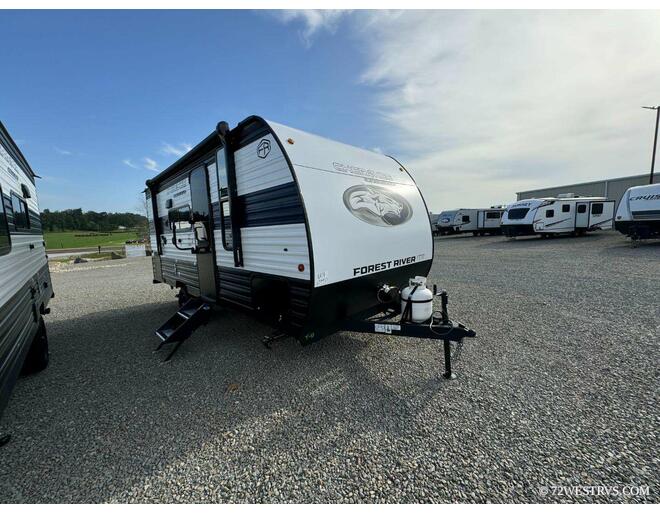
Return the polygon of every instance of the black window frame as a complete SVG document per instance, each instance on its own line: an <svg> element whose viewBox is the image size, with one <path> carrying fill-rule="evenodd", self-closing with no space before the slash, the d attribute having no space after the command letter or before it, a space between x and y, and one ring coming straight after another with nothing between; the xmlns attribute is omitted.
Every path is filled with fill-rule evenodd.
<svg viewBox="0 0 660 514"><path fill-rule="evenodd" d="M571 205L569 204L562 204L562 213L566 213L570 212L571 208Z"/></svg>
<svg viewBox="0 0 660 514"><path fill-rule="evenodd" d="M592 215L598 215L603 214L604 210L604 203L600 202L596 202L598 203L592 203L591 205L591 209L590 211ZM597 212L596 213L594 209L598 207L599 211Z"/></svg>
<svg viewBox="0 0 660 514"><path fill-rule="evenodd" d="M11 191L11 201L13 213L13 220L14 228L16 232L29 232L31 227L29 211L29 208L25 199L19 196L15 192ZM24 207L25 219L25 226L21 225L20 228L17 222L18 216L21 213L17 213L16 207L14 203L15 199L18 203L18 205L22 205Z"/></svg>
<svg viewBox="0 0 660 514"><path fill-rule="evenodd" d="M586 204L579 204L576 210L578 214L583 214L587 212Z"/></svg>
<svg viewBox="0 0 660 514"><path fill-rule="evenodd" d="M7 246L0 246L0 256L6 255L11 252L12 244L11 233L9 229L8 217L7 215L5 203L1 185L0 186L0 241L2 238L2 226L6 234L7 240Z"/></svg>
<svg viewBox="0 0 660 514"><path fill-rule="evenodd" d="M549 209L545 211L545 218L554 218L555 213L554 210L555 209Z"/></svg>
<svg viewBox="0 0 660 514"><path fill-rule="evenodd" d="M497 211L490 211L486 213L486 219L500 219L502 214L501 212Z"/></svg>

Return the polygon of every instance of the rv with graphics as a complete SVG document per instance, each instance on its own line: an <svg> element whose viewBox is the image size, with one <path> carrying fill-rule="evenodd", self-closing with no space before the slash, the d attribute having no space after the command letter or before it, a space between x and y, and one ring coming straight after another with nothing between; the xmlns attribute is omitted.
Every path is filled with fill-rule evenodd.
<svg viewBox="0 0 660 514"><path fill-rule="evenodd" d="M443 211L439 216L437 225L437 229L440 235L462 233L472 233L473 235L496 234L501 234L500 222L502 214L504 210L504 206L494 206L489 209L460 209L452 211Z"/></svg>
<svg viewBox="0 0 660 514"><path fill-rule="evenodd" d="M601 197L580 197L570 193L551 198L527 199L516 202L508 206L502 218L502 231L505 236L510 237L533 235L548 237L560 234L567 234L582 235L589 231L612 229L613 222L614 201Z"/></svg>
<svg viewBox="0 0 660 514"><path fill-rule="evenodd" d="M457 211L455 210L448 211L442 211L438 216L436 223L436 230L439 235L444 235L451 234L455 233L454 221Z"/></svg>
<svg viewBox="0 0 660 514"><path fill-rule="evenodd" d="M616 230L629 237L634 241L642 239L660 238L660 184L651 184L649 185L632 187L625 192L619 204L616 215L615 224Z"/></svg>
<svg viewBox="0 0 660 514"><path fill-rule="evenodd" d="M161 346L175 344L168 358L200 323L204 323L214 305L236 308L250 313L277 328L272 340L288 334L307 344L339 330L453 340L475 334L445 317L437 318L432 312L433 299L416 300L428 292L422 282L430 270L433 256L433 239L427 206L414 180L403 165L391 157L335 142L251 115L231 130L225 122L174 164L147 183L148 214L153 260L154 282L162 282L179 289L180 311L156 331ZM388 316L376 323L370 317L375 315ZM414 286L405 287L411 277L416 277ZM393 322L394 314L402 316L400 321ZM412 322L423 317L424 325Z"/></svg>
<svg viewBox="0 0 660 514"><path fill-rule="evenodd" d="M0 416L6 406L19 374L36 372L46 368L49 359L48 344L43 315L49 312L48 303L53 295L41 225L35 185L35 174L4 126L0 122ZM0 443L8 441L5 437Z"/></svg>

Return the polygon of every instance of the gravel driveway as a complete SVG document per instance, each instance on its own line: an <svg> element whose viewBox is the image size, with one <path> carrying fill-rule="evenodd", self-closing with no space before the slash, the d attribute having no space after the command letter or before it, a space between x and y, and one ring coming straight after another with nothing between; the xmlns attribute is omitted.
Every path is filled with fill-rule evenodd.
<svg viewBox="0 0 660 514"><path fill-rule="evenodd" d="M259 341L272 330L241 314L220 311L186 343L168 365L151 352L157 341L152 331L175 310L175 298L168 286L151 284L151 260L143 258L59 267L52 275L56 294L47 323L51 348L51 364L45 372L19 381L0 426L14 435L11 443L0 450L0 499L4 502L534 502L657 502L660 483L658 460L658 375L660 328L660 243L647 243L633 250L620 234L608 233L579 238L505 240L501 237L438 237L431 279L450 292L450 315L478 331L478 338L467 341L453 383L439 380L442 364L441 346L427 341L342 333L305 348L287 339L268 350ZM607 486L594 496L572 486ZM622 495L624 486L633 486L632 495Z"/></svg>

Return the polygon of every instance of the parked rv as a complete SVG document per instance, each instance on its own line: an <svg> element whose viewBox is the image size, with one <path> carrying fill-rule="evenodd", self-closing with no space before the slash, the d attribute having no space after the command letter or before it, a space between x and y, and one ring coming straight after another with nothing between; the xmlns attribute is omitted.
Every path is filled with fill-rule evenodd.
<svg viewBox="0 0 660 514"><path fill-rule="evenodd" d="M475 333L447 319L446 313L439 318L432 313L433 296L418 278L405 297L403 293L410 277L425 277L430 269L433 256L433 241L428 211L420 191L404 166L393 158L329 140L253 116L231 129L222 121L211 134L163 172L147 183L148 215L153 258L154 280L179 289L180 311L155 332L163 345L176 344L166 360L208 315L215 304L242 309L273 325L278 331L271 339L290 334L306 344L340 330L441 339L447 343ZM402 310L400 300L413 299ZM393 321L393 315L402 315L399 321ZM369 317L381 315L379 322ZM419 315L420 308L429 315Z"/></svg>
<svg viewBox="0 0 660 514"><path fill-rule="evenodd" d="M569 234L582 235L589 231L612 229L613 223L614 202L603 197L580 197L570 193L551 198L529 199L516 202L508 206L502 218L502 233L508 237L532 235L539 235L547 237L559 234Z"/></svg>
<svg viewBox="0 0 660 514"><path fill-rule="evenodd" d="M438 216L436 223L436 230L439 235L444 235L456 233L455 232L454 220L457 212L456 210L452 210L448 211L442 211Z"/></svg>
<svg viewBox="0 0 660 514"><path fill-rule="evenodd" d="M40 219L35 183L36 175L2 123L0 123L0 416L8 402L12 391L20 373L31 373L43 370L47 366L49 358L47 335L43 317L48 311L48 302L53 295ZM0 443L9 440L5 437Z"/></svg>
<svg viewBox="0 0 660 514"><path fill-rule="evenodd" d="M501 226L501 220L506 207L499 205L490 208L477 211L477 227L476 231L473 231L473 235L498 235L502 233Z"/></svg>
<svg viewBox="0 0 660 514"><path fill-rule="evenodd" d="M469 209L465 208L451 211L443 211L439 216L437 224L437 230L440 235L448 234L467 233L471 233L474 235L493 234L497 234L501 233L500 225L501 217L504 207L500 206L494 206L489 209Z"/></svg>
<svg viewBox="0 0 660 514"><path fill-rule="evenodd" d="M615 229L635 241L643 239L660 238L660 184L650 184L650 185L630 187L622 197L616 214Z"/></svg>

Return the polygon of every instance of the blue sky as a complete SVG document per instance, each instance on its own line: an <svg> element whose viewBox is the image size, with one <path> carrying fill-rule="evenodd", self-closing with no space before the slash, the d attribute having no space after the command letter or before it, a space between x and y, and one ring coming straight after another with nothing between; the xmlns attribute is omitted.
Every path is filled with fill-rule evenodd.
<svg viewBox="0 0 660 514"><path fill-rule="evenodd" d="M656 54L660 44L660 11L355 11L0 11L0 44L3 51L3 76L0 82L0 117L42 179L39 186L41 208L119 211L137 209L144 181L177 159L177 155L209 134L220 119L235 124L250 113L355 145L394 155L410 168L432 211L512 202L515 191L646 172L650 168L653 116L639 106L660 104L660 68Z"/></svg>
<svg viewBox="0 0 660 514"><path fill-rule="evenodd" d="M13 71L1 81L0 116L38 174L44 177L40 184L40 207L54 209L79 207L100 211L134 209L145 180L156 173L145 168L146 159L152 159L160 170L178 158L173 152L203 139L222 118L233 125L252 113L321 134L363 145L376 146L378 137L368 129L368 86L356 85L360 57L347 38L322 37L310 48L295 27L280 22L272 15L247 11L207 12L124 12L114 12L4 12L0 14L0 44L5 51L2 68ZM367 118L367 123L354 124L354 117Z"/></svg>

